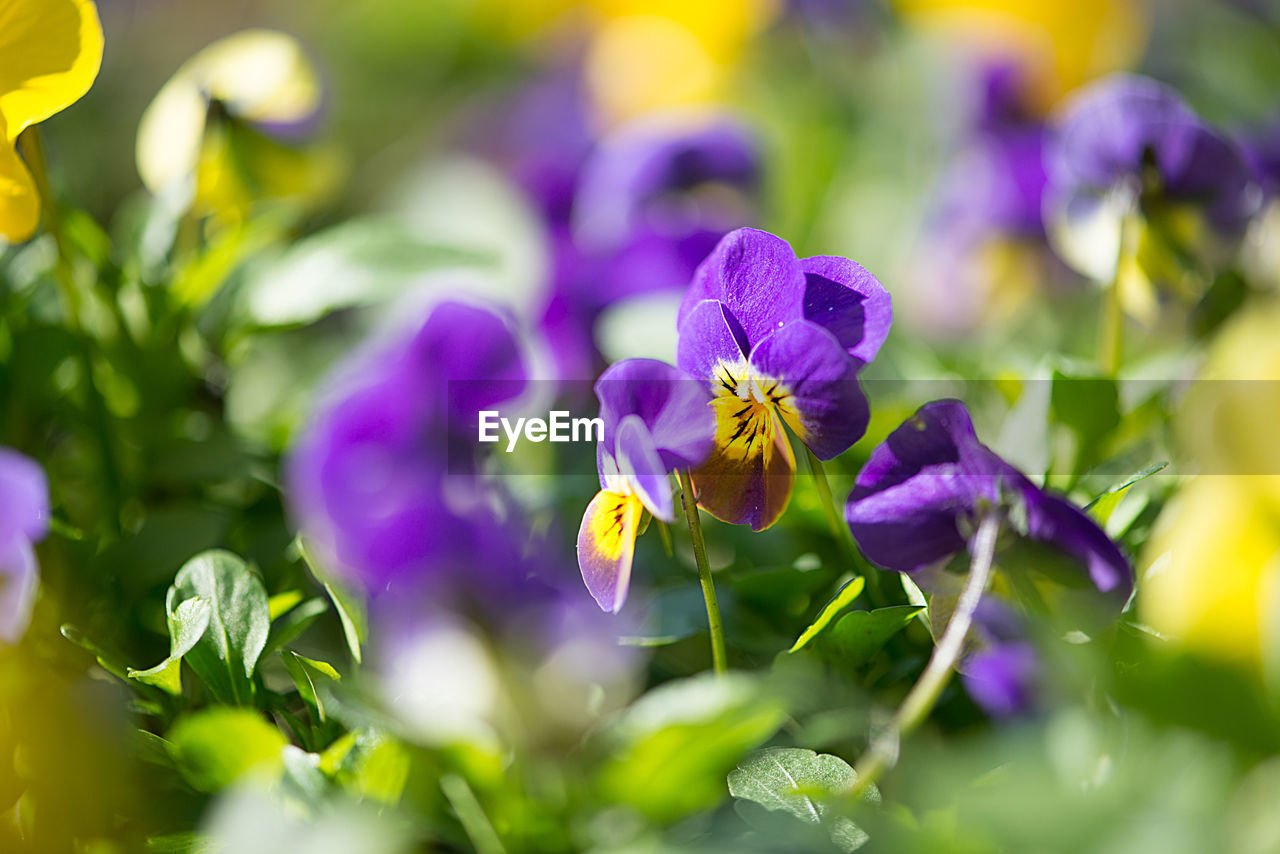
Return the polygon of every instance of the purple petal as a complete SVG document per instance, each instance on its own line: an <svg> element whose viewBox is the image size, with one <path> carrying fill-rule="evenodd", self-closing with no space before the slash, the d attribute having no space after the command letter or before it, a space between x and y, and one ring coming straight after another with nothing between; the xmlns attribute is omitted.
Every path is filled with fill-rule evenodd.
<svg viewBox="0 0 1280 854"><path fill-rule="evenodd" d="M657 360L647 359L629 359L611 365L596 382L595 391L600 401L600 417L604 422L603 446L608 449L615 447L617 426L629 415L637 415L647 428L666 470L696 466L710 454L715 427L714 416L709 406L709 396L704 384L678 368Z"/></svg>
<svg viewBox="0 0 1280 854"><path fill-rule="evenodd" d="M966 690L977 705L993 718L1008 718L1033 710L1036 702L1036 685L1040 670L1039 658L1034 647L1025 641L999 644L975 653L967 658L962 668L961 677Z"/></svg>
<svg viewBox="0 0 1280 854"><path fill-rule="evenodd" d="M6 540L15 534L33 542L38 542L46 535L49 526L50 510L47 480L42 469L34 460L12 449L0 447L0 541Z"/></svg>
<svg viewBox="0 0 1280 854"><path fill-rule="evenodd" d="M804 318L827 328L850 354L865 364L872 360L888 336L893 317L891 296L873 275L851 260L836 256L815 256L801 261L806 278L804 305Z"/></svg>
<svg viewBox="0 0 1280 854"><path fill-rule="evenodd" d="M615 452L614 456L621 475L629 481L644 506L657 518L670 522L674 520L674 510L666 468L660 458L648 429L638 415L628 415L621 422L617 431Z"/></svg>
<svg viewBox="0 0 1280 854"><path fill-rule="evenodd" d="M691 375L712 383L721 364L737 365L745 360L748 346L746 336L724 304L716 300L704 300L698 304L680 321L677 346L677 364Z"/></svg>
<svg viewBox="0 0 1280 854"><path fill-rule="evenodd" d="M682 323L701 301L709 299L721 301L743 330L749 343L753 344L787 322L803 317L805 278L799 261L786 241L763 231L743 227L726 235L712 253L699 267L681 305L677 320Z"/></svg>
<svg viewBox="0 0 1280 854"><path fill-rule="evenodd" d="M1093 584L1099 591L1114 596L1122 606L1128 599L1133 587L1132 573L1128 561L1118 547L1084 511L1060 497L1039 491L1028 501L1028 535L1033 539L1051 544L1083 563Z"/></svg>
<svg viewBox="0 0 1280 854"><path fill-rule="evenodd" d="M608 491L600 491L587 507L580 527L577 544L579 566L586 587L601 608L607 612L616 613L625 601L628 592L637 528L643 508L637 497Z"/></svg>
<svg viewBox="0 0 1280 854"><path fill-rule="evenodd" d="M34 553L29 540L21 535L12 533L0 541L0 642L11 644L20 639L25 632L29 623L38 585L38 571Z"/></svg>
<svg viewBox="0 0 1280 854"><path fill-rule="evenodd" d="M779 414L819 459L829 460L846 450L864 435L869 419L869 407L858 381L859 361L849 355L831 332L811 321L796 321L764 338L751 353L750 362L754 374L775 379L772 384L761 382L762 391L778 408Z"/></svg>

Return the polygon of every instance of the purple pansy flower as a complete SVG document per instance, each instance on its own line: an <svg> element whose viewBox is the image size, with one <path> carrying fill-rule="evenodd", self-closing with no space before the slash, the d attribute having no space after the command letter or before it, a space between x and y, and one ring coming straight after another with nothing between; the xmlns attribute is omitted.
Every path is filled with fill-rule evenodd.
<svg viewBox="0 0 1280 854"><path fill-rule="evenodd" d="M43 539L49 529L50 511L47 482L44 473L35 461L11 449L0 447L0 642L15 643L24 633L29 623L38 585L38 570L33 545Z"/></svg>
<svg viewBox="0 0 1280 854"><path fill-rule="evenodd" d="M526 386L526 369L520 348L508 322L492 310L458 302L441 302L422 321L358 353L338 369L328 383L330 389L285 463L290 506L305 533L316 541L337 570L371 594L430 583L433 576L459 566L473 567L477 584L497 583L482 574L511 566L511 539L493 531L501 526L488 498L479 491L466 460L458 456L460 430L474 430L478 412L517 397Z"/></svg>
<svg viewBox="0 0 1280 854"><path fill-rule="evenodd" d="M628 591L635 539L645 510L665 522L675 519L668 473L700 464L710 454L715 423L705 386L679 369L657 360L633 359L616 363L603 373L595 386L604 428L597 452L601 489L586 509L578 536L578 560L583 579L592 596L604 611L617 612L624 602Z"/></svg>
<svg viewBox="0 0 1280 854"><path fill-rule="evenodd" d="M846 506L846 519L862 551L877 565L922 578L964 549L983 512L1001 512L1008 526L1028 539L1049 545L1064 554L1095 589L1123 606L1133 588L1129 562L1104 532L1080 508L1035 486L1027 477L978 441L965 405L955 399L929 402L877 447L857 478Z"/></svg>
<svg viewBox="0 0 1280 854"><path fill-rule="evenodd" d="M890 297L874 276L852 261L827 255L799 260L786 242L758 229L740 229L727 235L698 269L679 311L678 365L711 386L716 417L715 449L709 460L692 474L699 505L721 520L762 530L776 522L790 500L795 464L784 421L820 460L832 459L864 434L870 413L858 380L859 370L875 356L887 335L893 318Z"/></svg>
<svg viewBox="0 0 1280 854"><path fill-rule="evenodd" d="M1029 638L1021 616L1001 599L989 593L982 598L974 614L971 635L977 646L963 658L958 667L965 689L976 704L992 717L1007 718L1030 712L1036 707L1039 697L1039 679L1042 668L1040 656Z"/></svg>
<svg viewBox="0 0 1280 854"><path fill-rule="evenodd" d="M1045 152L1047 175L1045 217L1051 239L1064 259L1079 271L1102 282L1114 276L1120 243L1120 224L1123 218L1139 214L1147 227L1173 253L1200 257L1216 243L1234 244L1241 237L1261 201L1250 167L1238 146L1205 122L1175 91L1157 81L1134 75L1116 74L1083 88L1061 108L1052 125Z"/></svg>

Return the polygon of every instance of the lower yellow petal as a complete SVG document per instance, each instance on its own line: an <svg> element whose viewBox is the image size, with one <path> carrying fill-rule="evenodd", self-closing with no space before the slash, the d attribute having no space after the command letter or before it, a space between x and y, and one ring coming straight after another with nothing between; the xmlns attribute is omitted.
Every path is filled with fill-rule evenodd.
<svg viewBox="0 0 1280 854"><path fill-rule="evenodd" d="M595 497L586 510L580 528L577 545L580 570L587 588L603 610L615 613L620 609L627 595L638 527L644 508L637 496L602 490Z"/></svg>
<svg viewBox="0 0 1280 854"><path fill-rule="evenodd" d="M795 461L789 440L775 407L771 404L742 400L731 392L717 395L713 402L717 423L714 451L707 462L693 472L692 477L699 505L716 518L734 524L749 524L756 532L773 525L786 509L793 488Z"/></svg>
<svg viewBox="0 0 1280 854"><path fill-rule="evenodd" d="M14 243L26 240L34 233L39 220L39 198L31 175L13 147L3 138L4 122L0 115L0 237Z"/></svg>

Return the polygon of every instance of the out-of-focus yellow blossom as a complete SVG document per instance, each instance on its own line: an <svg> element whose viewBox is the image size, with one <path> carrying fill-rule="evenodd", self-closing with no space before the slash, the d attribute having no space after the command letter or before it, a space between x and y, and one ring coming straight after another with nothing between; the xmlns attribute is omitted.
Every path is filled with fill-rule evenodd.
<svg viewBox="0 0 1280 854"><path fill-rule="evenodd" d="M137 165L144 184L155 194L172 194L201 214L217 214L233 220L243 216L252 202L261 199L295 199L303 202L324 196L335 184L340 169L332 153L316 147L295 147L272 138L266 130L302 126L317 115L323 98L318 75L294 37L269 30L249 30L227 37L205 48L177 71L145 111L139 127L136 151Z"/></svg>
<svg viewBox="0 0 1280 854"><path fill-rule="evenodd" d="M1046 111L1065 93L1092 78L1130 65L1139 57L1146 42L1148 23L1143 4L1134 0L895 0L896 6L913 21L980 52L1018 59L1027 72L1030 93L1039 108Z"/></svg>
<svg viewBox="0 0 1280 854"><path fill-rule="evenodd" d="M588 0L598 19L586 62L587 83L605 120L615 122L660 108L708 103L722 96L728 79L751 39L774 19L779 4L774 0L705 0L696 3L685 0Z"/></svg>
<svg viewBox="0 0 1280 854"><path fill-rule="evenodd" d="M34 232L39 218L39 200L34 180L16 150L18 137L25 129L70 106L87 92L97 75L103 54L103 36L96 8L90 0L0 0L0 236L10 241L26 240Z"/></svg>
<svg viewBox="0 0 1280 854"><path fill-rule="evenodd" d="M1280 417L1280 304L1255 307L1229 323L1213 346L1200 380L1188 393L1177 422L1179 441L1201 474L1190 482L1163 513L1145 554L1148 578L1140 588L1143 617L1153 628L1196 650L1227 659L1261 662L1268 638L1280 629L1280 601L1280 453L1275 427Z"/></svg>
<svg viewBox="0 0 1280 854"><path fill-rule="evenodd" d="M1267 494L1280 486L1280 478L1239 475L1202 475L1189 482L1165 510L1149 543L1144 562L1147 568L1139 590L1142 620L1180 646L1220 659L1258 664L1263 658L1263 639L1274 631L1280 618L1276 600L1280 578L1280 513Z"/></svg>

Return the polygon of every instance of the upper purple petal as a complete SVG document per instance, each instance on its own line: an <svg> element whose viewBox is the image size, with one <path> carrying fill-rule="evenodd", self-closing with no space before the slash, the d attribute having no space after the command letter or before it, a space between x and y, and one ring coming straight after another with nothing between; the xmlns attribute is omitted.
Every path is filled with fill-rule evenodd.
<svg viewBox="0 0 1280 854"><path fill-rule="evenodd" d="M735 364L746 359L749 349L745 334L725 305L718 300L708 299L699 303L681 319L678 329L677 363L683 371L710 383L719 364Z"/></svg>
<svg viewBox="0 0 1280 854"><path fill-rule="evenodd" d="M677 321L682 322L702 300L712 299L721 301L743 330L750 346L786 323L803 317L806 282L803 268L790 246L778 237L757 229L743 228L727 234L699 267L680 307Z"/></svg>
<svg viewBox="0 0 1280 854"><path fill-rule="evenodd" d="M703 383L667 363L650 359L629 359L611 365L596 382L595 390L600 402L600 417L604 423L602 444L606 449L615 447L617 429L627 416L636 415L648 430L658 455L667 471L699 465L710 454L715 426L708 393Z"/></svg>
<svg viewBox="0 0 1280 854"><path fill-rule="evenodd" d="M803 320L790 323L762 340L752 351L750 359L754 372L777 380L762 391L776 403L781 415L819 459L829 460L845 451L865 433L869 418L869 407L858 381L860 362L849 355L833 333L813 322Z"/></svg>
<svg viewBox="0 0 1280 854"><path fill-rule="evenodd" d="M828 329L851 355L865 363L872 360L888 336L893 317L892 301L888 292L870 272L851 260L836 256L815 256L801 261L806 280L804 317Z"/></svg>

